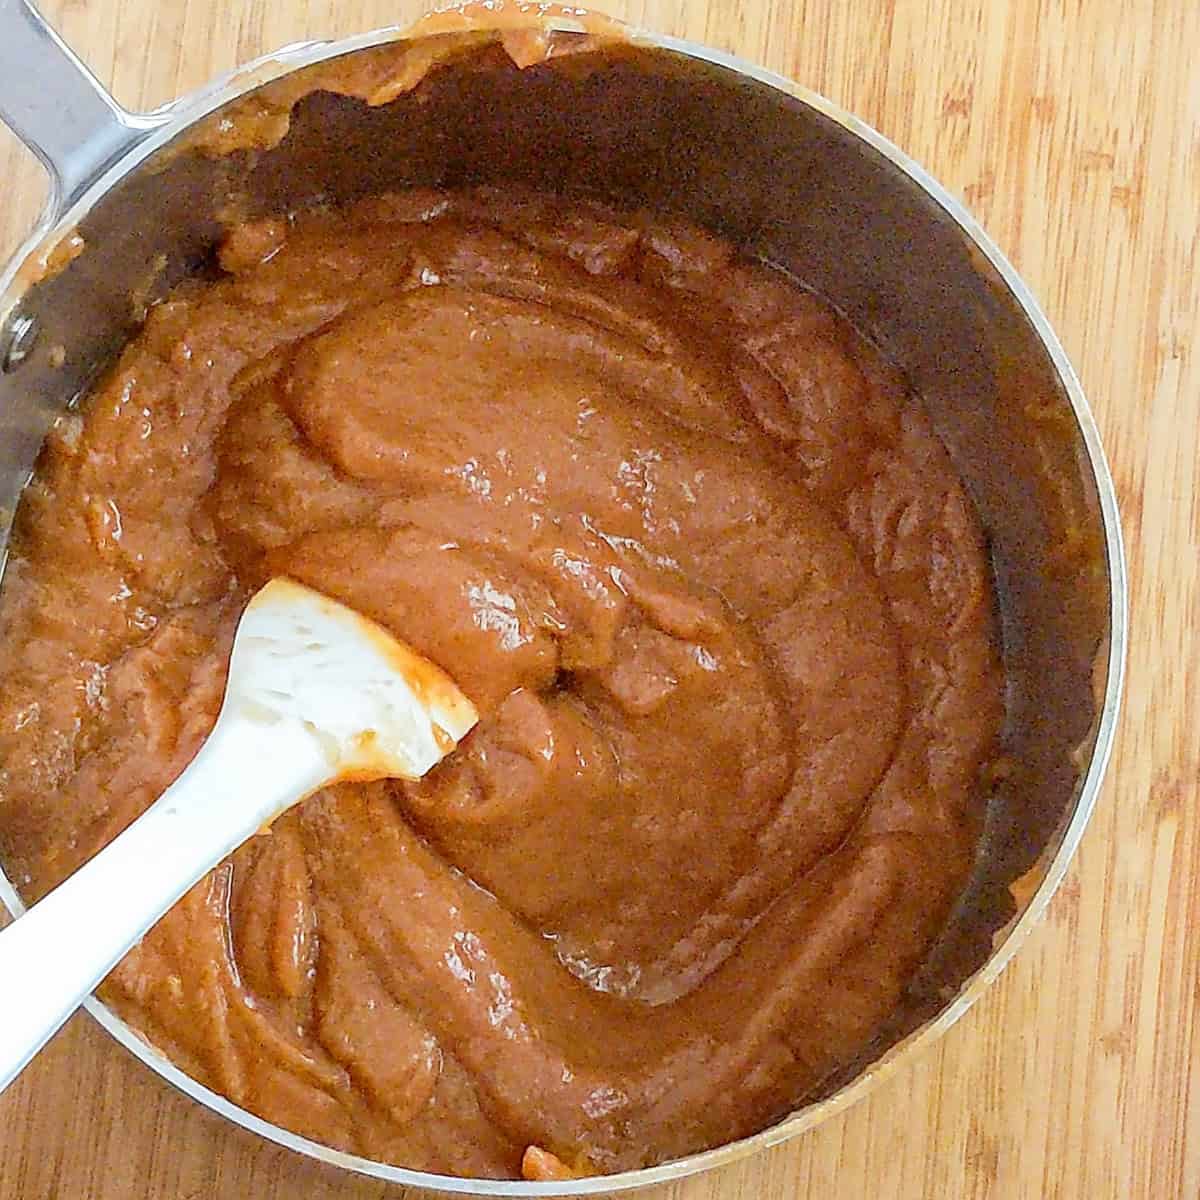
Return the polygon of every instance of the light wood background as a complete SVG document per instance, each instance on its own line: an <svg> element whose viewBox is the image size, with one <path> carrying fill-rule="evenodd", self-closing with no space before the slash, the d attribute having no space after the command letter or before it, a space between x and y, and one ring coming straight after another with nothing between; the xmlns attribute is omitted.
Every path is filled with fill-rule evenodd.
<svg viewBox="0 0 1200 1200"><path fill-rule="evenodd" d="M1190 0L599 0L597 7L647 26L731 49L814 87L875 125L967 200L1046 306L1095 406L1121 495L1132 577L1132 649L1125 715L1108 784L1073 869L1048 916L998 985L933 1051L860 1105L799 1140L724 1171L654 1192L654 1200L1193 1200L1200 1195L1200 673L1200 74L1200 1ZM0 1200L366 1200L402 1192L319 1168L228 1127L161 1083L79 1016L0 1101ZM48 16L125 104L154 106L257 54L293 40L348 34L416 16L419 0L45 0ZM35 215L42 182L30 159L1 133L0 252L10 251Z"/></svg>

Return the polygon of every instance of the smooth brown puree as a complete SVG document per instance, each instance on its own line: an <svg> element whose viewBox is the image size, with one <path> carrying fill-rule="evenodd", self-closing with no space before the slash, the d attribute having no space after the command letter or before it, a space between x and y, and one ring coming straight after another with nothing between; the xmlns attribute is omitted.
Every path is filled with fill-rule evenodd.
<svg viewBox="0 0 1200 1200"><path fill-rule="evenodd" d="M482 1176L517 1176L527 1147L543 1147L577 1170L612 1171L675 1157L755 1131L789 1109L863 1049L895 1007L962 887L978 840L977 778L1002 718L989 577L979 525L944 449L899 379L815 298L706 233L668 221L510 192L418 193L373 200L352 211L233 228L215 281L189 283L158 307L85 408L59 422L23 504L6 581L0 649L0 843L9 872L37 897L136 817L190 760L216 716L233 627L250 590L277 573L302 580L381 621L452 674L484 715L461 749L422 784L345 784L313 796L200 883L111 975L104 996L187 1071L260 1115L325 1143L417 1168Z"/></svg>

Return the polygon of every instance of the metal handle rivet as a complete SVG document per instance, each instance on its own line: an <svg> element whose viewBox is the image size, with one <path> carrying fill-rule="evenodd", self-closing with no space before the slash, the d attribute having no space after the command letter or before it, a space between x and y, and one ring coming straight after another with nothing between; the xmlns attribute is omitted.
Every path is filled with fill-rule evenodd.
<svg viewBox="0 0 1200 1200"><path fill-rule="evenodd" d="M27 315L21 315L12 319L6 331L0 334L0 372L7 374L12 372L24 362L32 352L39 333L38 323L34 317Z"/></svg>

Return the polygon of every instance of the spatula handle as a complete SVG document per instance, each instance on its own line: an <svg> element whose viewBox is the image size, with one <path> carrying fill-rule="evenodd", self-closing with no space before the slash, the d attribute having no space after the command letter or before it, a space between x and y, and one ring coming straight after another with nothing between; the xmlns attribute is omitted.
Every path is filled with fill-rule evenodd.
<svg viewBox="0 0 1200 1200"><path fill-rule="evenodd" d="M329 780L330 763L313 736L297 724L260 725L238 717L223 717L194 760L163 796L95 857L0 934L0 979L5 982L5 999L0 1006L0 1091L7 1085L130 948L191 887L228 854L290 804Z"/></svg>

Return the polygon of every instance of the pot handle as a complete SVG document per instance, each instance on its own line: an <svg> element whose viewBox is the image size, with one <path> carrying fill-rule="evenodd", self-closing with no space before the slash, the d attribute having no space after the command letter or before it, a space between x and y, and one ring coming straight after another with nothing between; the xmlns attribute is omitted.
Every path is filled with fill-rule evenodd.
<svg viewBox="0 0 1200 1200"><path fill-rule="evenodd" d="M0 118L43 163L50 175L49 213L56 220L103 172L155 129L164 118L131 113L122 108L27 0L0 0Z"/></svg>

